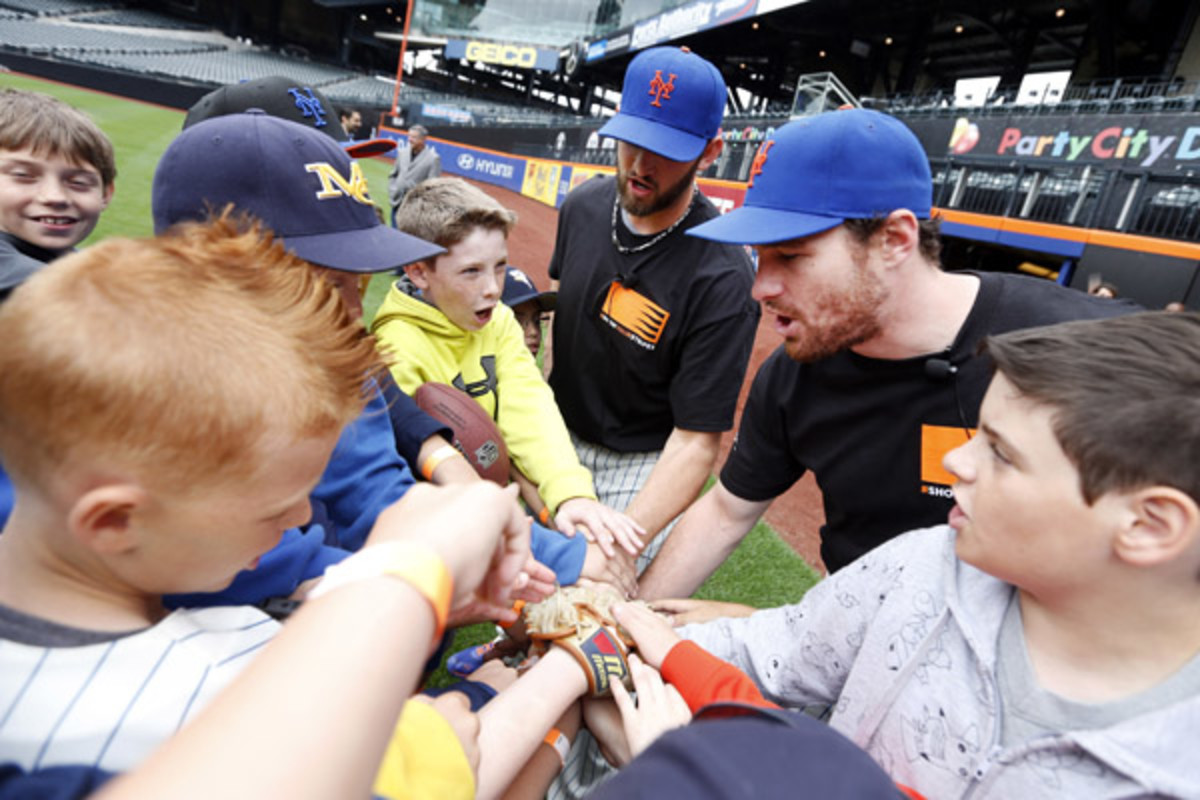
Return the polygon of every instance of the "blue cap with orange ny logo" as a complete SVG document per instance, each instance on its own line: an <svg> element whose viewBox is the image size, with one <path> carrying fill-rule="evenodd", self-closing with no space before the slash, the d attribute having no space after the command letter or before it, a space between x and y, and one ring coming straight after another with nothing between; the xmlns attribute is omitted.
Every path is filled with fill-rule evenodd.
<svg viewBox="0 0 1200 800"><path fill-rule="evenodd" d="M617 113L599 131L600 135L624 141L674 161L692 161L700 156L708 142L717 136L722 121L726 97L726 84L716 67L698 55L676 47L658 47L643 51L630 62L625 74L621 102Z"/></svg>
<svg viewBox="0 0 1200 800"><path fill-rule="evenodd" d="M789 122L761 147L752 164L750 181L742 207L687 230L687 235L721 242L741 244L767 244L810 236L835 227L847 219L881 217L899 209L907 209L920 219L929 218L932 210L932 181L929 160L919 140L900 119L872 110L856 109L832 111Z"/></svg>

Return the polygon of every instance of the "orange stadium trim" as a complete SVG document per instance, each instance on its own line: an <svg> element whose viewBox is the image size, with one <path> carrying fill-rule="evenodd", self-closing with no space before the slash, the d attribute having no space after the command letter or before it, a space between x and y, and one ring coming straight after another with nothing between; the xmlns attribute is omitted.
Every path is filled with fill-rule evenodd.
<svg viewBox="0 0 1200 800"><path fill-rule="evenodd" d="M1200 244L1172 240L1146 236L1070 226L938 208L934 210L947 221L983 228L1042 237L1192 260L1200 260Z"/></svg>

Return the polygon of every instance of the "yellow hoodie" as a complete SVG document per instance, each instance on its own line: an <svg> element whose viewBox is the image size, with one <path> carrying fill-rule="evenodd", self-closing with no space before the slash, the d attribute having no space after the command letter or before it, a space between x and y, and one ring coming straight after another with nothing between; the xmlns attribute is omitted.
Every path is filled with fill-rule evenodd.
<svg viewBox="0 0 1200 800"><path fill-rule="evenodd" d="M523 333L510 308L498 303L490 321L478 331L467 331L455 325L435 306L407 294L402 281L394 282L370 326L384 352L395 361L390 368L398 386L410 395L425 382L439 382L456 386L474 398L497 423L514 465L538 487L539 494L553 515L563 501L577 497L596 498L590 473L580 464L551 391L524 342Z"/></svg>

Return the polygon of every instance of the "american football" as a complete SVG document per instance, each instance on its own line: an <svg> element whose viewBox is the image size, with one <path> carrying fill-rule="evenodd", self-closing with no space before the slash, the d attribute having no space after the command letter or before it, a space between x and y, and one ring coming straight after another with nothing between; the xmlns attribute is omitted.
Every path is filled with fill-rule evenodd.
<svg viewBox="0 0 1200 800"><path fill-rule="evenodd" d="M419 386L412 398L422 410L451 428L454 433L454 445L483 478L505 486L509 482L510 464L508 453L501 433L482 407L464 392L444 383L429 382Z"/></svg>

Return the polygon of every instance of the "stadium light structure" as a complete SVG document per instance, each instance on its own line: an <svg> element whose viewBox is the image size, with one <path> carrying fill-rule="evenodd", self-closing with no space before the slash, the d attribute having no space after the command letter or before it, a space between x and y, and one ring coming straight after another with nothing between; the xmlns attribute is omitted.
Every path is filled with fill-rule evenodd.
<svg viewBox="0 0 1200 800"><path fill-rule="evenodd" d="M407 0L407 8L405 15L402 37L400 47L395 85L391 110L391 117L398 116L398 102L402 82L404 62L413 10L414 0Z"/></svg>

